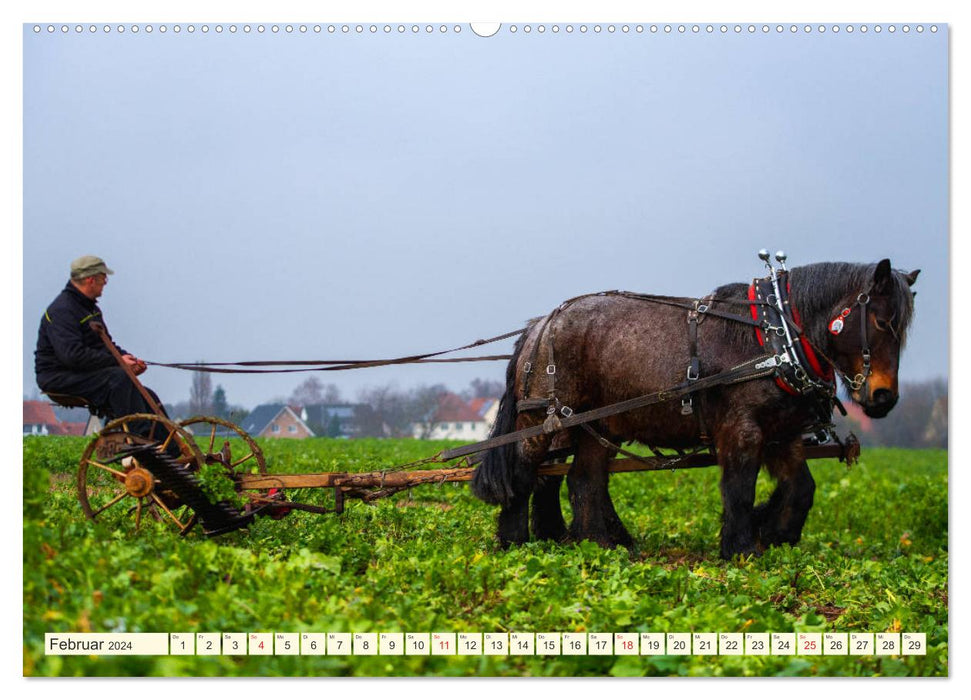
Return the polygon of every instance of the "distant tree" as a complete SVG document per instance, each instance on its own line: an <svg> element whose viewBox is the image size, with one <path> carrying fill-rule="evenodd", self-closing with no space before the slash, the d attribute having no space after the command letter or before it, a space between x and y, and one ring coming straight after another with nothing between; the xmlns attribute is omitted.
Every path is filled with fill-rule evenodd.
<svg viewBox="0 0 971 700"><path fill-rule="evenodd" d="M434 426L436 413L442 396L450 392L442 383L430 386L420 386L409 392L408 403L408 426L417 425L419 429L418 437L425 439L429 437Z"/></svg>
<svg viewBox="0 0 971 700"><path fill-rule="evenodd" d="M289 398L288 402L295 405L306 406L320 404L337 404L342 403L342 396L339 388L334 383L323 384L319 378L311 376L296 387Z"/></svg>
<svg viewBox="0 0 971 700"><path fill-rule="evenodd" d="M475 378L471 381L469 387L461 393L466 400L477 398L497 398L502 396L505 392L505 384L499 380Z"/></svg>
<svg viewBox="0 0 971 700"><path fill-rule="evenodd" d="M193 415L207 415L211 413L212 407L212 394L211 375L207 372L195 372L193 376L190 391L189 407L190 411Z"/></svg>
<svg viewBox="0 0 971 700"><path fill-rule="evenodd" d="M332 415L327 423L326 433L328 437L340 437L342 433L340 420L337 414Z"/></svg>
<svg viewBox="0 0 971 700"><path fill-rule="evenodd" d="M948 432L948 388L944 378L925 381L900 384L898 404L883 418L870 420L870 430L865 431L853 420L838 418L835 421L840 432L851 430L857 434L864 446L880 446L918 448L947 448Z"/></svg>
<svg viewBox="0 0 971 700"><path fill-rule="evenodd" d="M190 410L190 406L189 401L183 401L172 403L166 403L165 406L167 412L172 419L177 421L198 414L193 414Z"/></svg>
<svg viewBox="0 0 971 700"><path fill-rule="evenodd" d="M448 393L448 389L442 384L418 386L406 392L399 391L393 384L368 388L359 392L358 401L370 408L367 412L359 411L356 420L362 431L361 436L375 436L410 437L415 423L429 429L441 396Z"/></svg>
<svg viewBox="0 0 971 700"><path fill-rule="evenodd" d="M323 385L319 378L312 376L305 380L295 388L290 397L288 402L292 404L303 406L323 403Z"/></svg>
<svg viewBox="0 0 971 700"><path fill-rule="evenodd" d="M249 415L250 411L244 407L240 406L232 406L228 408L227 419L228 420L233 423L238 424L242 422Z"/></svg>
<svg viewBox="0 0 971 700"><path fill-rule="evenodd" d="M361 419L362 436L393 437L404 435L407 426L406 407L407 397L392 384L387 384L381 386L362 389L358 393L359 402L368 406L372 410Z"/></svg>
<svg viewBox="0 0 971 700"><path fill-rule="evenodd" d="M881 445L907 447L947 447L947 384L942 378L918 383L906 383L900 385L898 403L885 418L873 421L874 431Z"/></svg>
<svg viewBox="0 0 971 700"><path fill-rule="evenodd" d="M343 398L340 389L334 383L324 384L323 391L322 403L327 404L339 404L343 403Z"/></svg>
<svg viewBox="0 0 971 700"><path fill-rule="evenodd" d="M212 397L212 415L222 418L228 418L229 412L229 407L224 389L221 385L217 385Z"/></svg>

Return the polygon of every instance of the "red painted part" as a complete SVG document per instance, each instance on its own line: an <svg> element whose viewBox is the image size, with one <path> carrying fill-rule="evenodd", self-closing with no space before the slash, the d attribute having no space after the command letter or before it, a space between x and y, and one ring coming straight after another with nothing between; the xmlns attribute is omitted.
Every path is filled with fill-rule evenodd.
<svg viewBox="0 0 971 700"><path fill-rule="evenodd" d="M280 505L282 506L273 506L267 509L267 511L271 518L275 520L279 520L292 512L292 508ZM279 493L282 498L282 494L278 488L272 488L267 491L267 496L271 497Z"/></svg>
<svg viewBox="0 0 971 700"><path fill-rule="evenodd" d="M819 360L808 341L805 338L805 333L800 336L800 342L811 368L816 374L820 378L827 382L834 382L834 373L832 367L828 367L824 370ZM790 307L795 321L801 328L802 322L795 305L791 303L791 291L787 282L787 290L790 300Z"/></svg>
<svg viewBox="0 0 971 700"><path fill-rule="evenodd" d="M751 303L750 306L750 310L753 320L758 323L759 321L757 309L755 303L756 299L755 286L754 281L750 286L748 292L748 298ZM756 325L755 329L758 341L761 347L764 347L764 339L760 327Z"/></svg>

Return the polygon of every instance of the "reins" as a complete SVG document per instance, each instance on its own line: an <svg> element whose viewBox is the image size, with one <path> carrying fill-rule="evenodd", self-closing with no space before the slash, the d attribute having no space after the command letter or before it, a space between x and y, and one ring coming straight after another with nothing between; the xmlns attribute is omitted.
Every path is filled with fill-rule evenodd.
<svg viewBox="0 0 971 700"><path fill-rule="evenodd" d="M314 371L336 371L403 364L464 362L504 360L510 359L512 355L494 355L478 357L456 358L441 358L440 356L496 342L520 335L527 329L523 328L486 339L480 339L460 347L429 353L377 360L270 360L227 362L163 363L145 361L148 365L193 371L220 373L284 373ZM238 369L241 367L292 367L289 369Z"/></svg>

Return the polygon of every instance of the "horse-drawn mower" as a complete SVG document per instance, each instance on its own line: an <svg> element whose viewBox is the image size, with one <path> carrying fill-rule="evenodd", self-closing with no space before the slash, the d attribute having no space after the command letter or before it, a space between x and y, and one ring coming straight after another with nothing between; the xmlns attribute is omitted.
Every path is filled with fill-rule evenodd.
<svg viewBox="0 0 971 700"><path fill-rule="evenodd" d="M429 469L395 467L366 473L331 472L296 474L271 474L262 451L253 438L236 425L216 417L196 417L177 422L157 414L133 414L107 423L82 453L77 475L78 496L84 514L93 521L113 517L113 522L127 524L137 530L146 518L164 522L184 536L198 523L206 535L214 536L248 526L257 515L279 519L298 509L314 513L343 512L347 500L356 499L367 502L424 484L469 481L475 469L477 451L459 457L456 464ZM614 459L610 469L611 473L698 468L717 464L711 452ZM208 465L220 466L245 504L242 508L230 498L214 502L201 486L199 474ZM851 462L859 451L854 439L838 444L806 445L806 458L835 458ZM332 508L286 500L286 489L333 489L335 499ZM552 460L538 469L541 476L567 473L569 450L551 453ZM422 463L447 462L457 453L477 446L471 445L440 453ZM78 405L67 397L51 396L55 400ZM235 455L230 443L243 447Z"/></svg>

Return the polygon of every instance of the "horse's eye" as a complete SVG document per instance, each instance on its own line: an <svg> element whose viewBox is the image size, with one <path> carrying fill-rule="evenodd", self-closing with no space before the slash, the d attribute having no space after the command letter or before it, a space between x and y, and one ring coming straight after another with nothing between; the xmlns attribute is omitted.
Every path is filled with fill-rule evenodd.
<svg viewBox="0 0 971 700"><path fill-rule="evenodd" d="M895 330L892 325L890 321L878 318L874 318L874 324L878 331L890 333L896 336Z"/></svg>

